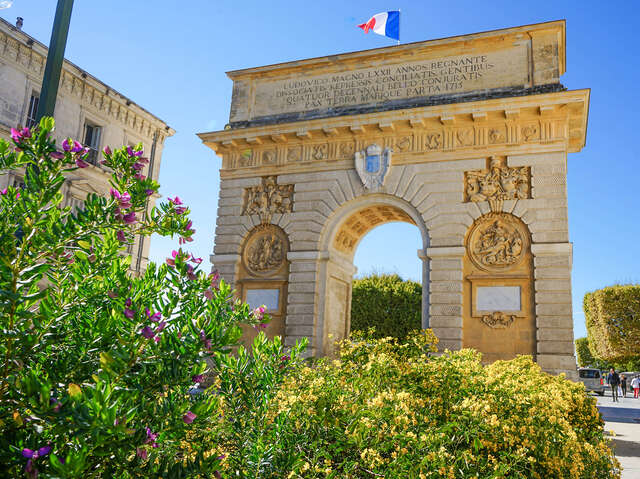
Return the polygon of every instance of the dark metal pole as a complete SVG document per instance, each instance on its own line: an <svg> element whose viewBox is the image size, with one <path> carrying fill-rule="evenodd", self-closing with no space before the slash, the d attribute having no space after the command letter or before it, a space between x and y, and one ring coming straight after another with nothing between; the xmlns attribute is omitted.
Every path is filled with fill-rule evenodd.
<svg viewBox="0 0 640 479"><path fill-rule="evenodd" d="M39 103L36 118L38 123L43 116L53 116L55 108L57 94L68 33L73 4L73 0L58 0L53 27L47 58Z"/></svg>

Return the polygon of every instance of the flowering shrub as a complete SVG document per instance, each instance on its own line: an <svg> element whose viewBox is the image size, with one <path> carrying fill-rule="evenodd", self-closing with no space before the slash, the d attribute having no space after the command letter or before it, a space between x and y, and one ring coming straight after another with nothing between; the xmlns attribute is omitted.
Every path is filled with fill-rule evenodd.
<svg viewBox="0 0 640 479"><path fill-rule="evenodd" d="M538 478L619 478L619 467L603 436L603 424L593 398L586 395L583 385L546 374L527 356L482 367L479 353L469 350L445 353L439 357L431 357L436 341L430 330L409 336L405 344L391 338L344 341L338 360L325 360L288 377L269 410L269 418L277 434L268 435L279 450L272 456L270 473L259 477L318 478Z"/></svg>
<svg viewBox="0 0 640 479"><path fill-rule="evenodd" d="M61 188L67 172L86 167L88 149L68 138L59 149L51 138L54 122L46 117L35 130L12 130L13 146L0 140L0 170L25 169L24 189L9 187L0 192L0 477L128 478L137 477L188 477L199 470L217 476L221 459L206 442L190 444L186 455L185 440L194 431L218 427L221 397L207 392L194 396L188 392L207 370L206 358L224 357L242 334L238 323L259 323L247 306L234 300L228 284L199 270L201 260L180 249L159 267L151 264L139 279L129 272L130 257L124 256L124 248L137 235L178 235L182 244L190 242L194 233L187 209L177 197L147 212L147 198L157 191L158 184L140 173L147 161L139 148L105 149L103 165L114 171L108 196L89 195L78 212L62 206Z"/></svg>

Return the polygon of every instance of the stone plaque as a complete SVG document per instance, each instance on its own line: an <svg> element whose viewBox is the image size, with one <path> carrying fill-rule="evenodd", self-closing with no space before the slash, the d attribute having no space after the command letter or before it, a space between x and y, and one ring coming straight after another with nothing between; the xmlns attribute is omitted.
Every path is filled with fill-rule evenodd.
<svg viewBox="0 0 640 479"><path fill-rule="evenodd" d="M476 288L476 311L521 311L521 288L518 286L498 286L484 287L485 286Z"/></svg>
<svg viewBox="0 0 640 479"><path fill-rule="evenodd" d="M248 289L246 295L246 303L253 309L263 305L267 308L267 311L277 311L279 308L279 289Z"/></svg>
<svg viewBox="0 0 640 479"><path fill-rule="evenodd" d="M419 98L461 94L468 92L511 87L526 87L529 83L529 65L527 44L517 44L497 50L459 55L447 55L398 63L382 64L323 74L314 74L314 69L292 77L256 81L254 95L242 94L238 89L250 88L250 84L235 84L234 101L248 101L253 104L246 110L238 105L237 111L251 111L251 117L256 118L293 113L377 104ZM232 107L231 122L245 119L233 114L237 110Z"/></svg>

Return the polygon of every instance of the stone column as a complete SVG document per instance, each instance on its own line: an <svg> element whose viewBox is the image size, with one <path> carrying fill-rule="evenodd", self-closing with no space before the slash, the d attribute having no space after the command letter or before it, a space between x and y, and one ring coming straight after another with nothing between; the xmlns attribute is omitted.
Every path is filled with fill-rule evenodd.
<svg viewBox="0 0 640 479"><path fill-rule="evenodd" d="M462 334L463 322L462 318L463 298L463 257L466 249L462 246L453 247L429 247L426 252L430 264L429 287L430 292L429 297L430 304L429 313L429 320L430 326L434 333L440 340L438 346L440 351L446 349L457 350L462 348Z"/></svg>
<svg viewBox="0 0 640 479"><path fill-rule="evenodd" d="M416 251L418 256L422 262L422 316L421 314L422 322L422 329L426 329L430 328L429 305L430 305L429 298L429 291L430 263L429 258L423 248Z"/></svg>
<svg viewBox="0 0 640 479"><path fill-rule="evenodd" d="M537 330L537 362L545 371L554 374L565 372L570 379L576 379L576 362L574 352L574 342L571 289L572 243L544 243L542 244L533 244L531 248L534 258L535 295Z"/></svg>

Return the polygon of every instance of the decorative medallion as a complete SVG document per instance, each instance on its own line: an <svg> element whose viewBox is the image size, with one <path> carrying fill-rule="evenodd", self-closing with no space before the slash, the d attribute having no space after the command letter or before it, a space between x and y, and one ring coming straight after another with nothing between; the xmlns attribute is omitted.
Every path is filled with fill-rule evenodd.
<svg viewBox="0 0 640 479"><path fill-rule="evenodd" d="M488 326L495 329L504 329L510 326L514 321L516 317L515 315L508 315L502 312L497 311L489 314L486 314L481 317L481 321Z"/></svg>
<svg viewBox="0 0 640 479"><path fill-rule="evenodd" d="M528 234L517 219L510 214L500 213L488 213L476 221L470 232L467 243L468 254L474 265L483 270L500 272L519 263L523 258L529 243Z"/></svg>
<svg viewBox="0 0 640 479"><path fill-rule="evenodd" d="M530 197L530 176L529 167L508 167L504 157L491 157L488 169L469 171L465 172L465 202L474 202L489 201L492 211L501 211L504 200L525 199Z"/></svg>
<svg viewBox="0 0 640 479"><path fill-rule="evenodd" d="M259 214L262 224L270 223L272 215L277 213L281 214L290 213L292 210L294 184L278 185L276 180L276 176L267 176L262 178L261 185L252 187L246 188L244 194L243 215L250 215Z"/></svg>
<svg viewBox="0 0 640 479"><path fill-rule="evenodd" d="M366 189L376 189L382 186L386 175L388 171L391 160L391 148L386 148L383 152L381 147L376 144L371 144L364 150L355 153L355 167Z"/></svg>
<svg viewBox="0 0 640 479"><path fill-rule="evenodd" d="M272 225L264 225L257 228L249 237L244 248L243 255L243 259L245 266L250 273L259 276L268 276L280 268L285 260L287 251L287 240L285 235L280 228Z"/></svg>

